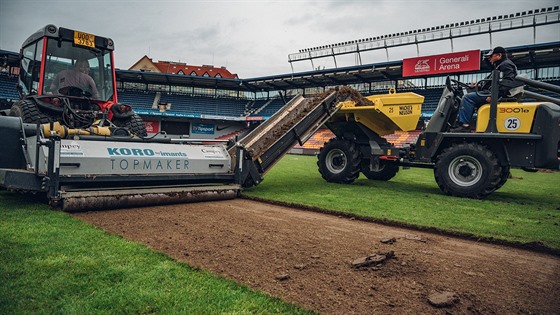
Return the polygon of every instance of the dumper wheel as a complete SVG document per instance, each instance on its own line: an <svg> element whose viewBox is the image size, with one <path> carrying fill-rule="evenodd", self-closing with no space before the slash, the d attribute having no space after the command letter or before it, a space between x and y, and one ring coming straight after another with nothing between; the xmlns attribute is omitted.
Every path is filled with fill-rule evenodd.
<svg viewBox="0 0 560 315"><path fill-rule="evenodd" d="M500 177L500 181L497 186L496 189L496 190L502 187L507 181L511 176L510 168L509 164L508 166L502 166L501 176Z"/></svg>
<svg viewBox="0 0 560 315"><path fill-rule="evenodd" d="M333 138L326 143L320 150L317 163L319 171L324 179L329 182L342 183L351 183L359 176L360 168L360 155L353 142L337 138Z"/></svg>
<svg viewBox="0 0 560 315"><path fill-rule="evenodd" d="M480 199L485 198L497 189L503 180L503 176L502 169L495 154L485 146L473 143L463 143L461 144L455 144L443 151L438 157L434 169L435 180L442 191L449 195Z"/></svg>
<svg viewBox="0 0 560 315"><path fill-rule="evenodd" d="M121 119L113 119L113 123L118 127L126 128L131 133L139 137L147 137L147 130L142 118L138 114L134 113L134 114L127 118Z"/></svg>
<svg viewBox="0 0 560 315"><path fill-rule="evenodd" d="M16 103L10 108L9 116L17 117L21 117L24 123L40 124L47 123L51 122L51 117L48 115L40 111L36 103L30 99L26 99L28 100L23 100Z"/></svg>
<svg viewBox="0 0 560 315"><path fill-rule="evenodd" d="M374 171L370 170L370 166L369 163L362 164L361 172L370 180L376 180L387 181L393 178L399 171L399 167L396 163L387 161L381 161L378 170Z"/></svg>

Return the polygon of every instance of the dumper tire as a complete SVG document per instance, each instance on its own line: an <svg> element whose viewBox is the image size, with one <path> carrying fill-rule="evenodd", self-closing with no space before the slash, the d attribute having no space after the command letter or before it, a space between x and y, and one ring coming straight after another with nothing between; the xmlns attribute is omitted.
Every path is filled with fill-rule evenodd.
<svg viewBox="0 0 560 315"><path fill-rule="evenodd" d="M50 123L52 119L50 116L40 111L37 105L34 100L30 99L25 99L27 100L22 100L14 104L10 109L9 116L17 117L21 117L24 123L39 124Z"/></svg>
<svg viewBox="0 0 560 315"><path fill-rule="evenodd" d="M365 175L368 179L373 180L387 181L393 178L397 174L399 170L399 165L394 162L384 161L380 161L379 170L375 171L370 170L369 163L362 164L361 172Z"/></svg>
<svg viewBox="0 0 560 315"><path fill-rule="evenodd" d="M127 129L130 133L139 137L147 137L147 130L142 118L138 114L134 113L134 114L126 118L120 119L114 119L113 122L117 127L121 127Z"/></svg>
<svg viewBox="0 0 560 315"><path fill-rule="evenodd" d="M502 166L502 172L501 170L500 180L498 184L497 185L496 190L501 188L507 181L510 177L511 178L510 166L509 165L507 166Z"/></svg>
<svg viewBox="0 0 560 315"><path fill-rule="evenodd" d="M320 150L317 163L320 174L327 182L341 183L350 184L358 178L360 170L360 154L353 142L337 138L333 138L328 141Z"/></svg>
<svg viewBox="0 0 560 315"><path fill-rule="evenodd" d="M503 180L502 168L495 154L484 145L473 143L462 143L460 144L454 144L450 147L445 149L437 158L434 169L435 180L442 191L448 195L478 199L483 199L495 191Z"/></svg>

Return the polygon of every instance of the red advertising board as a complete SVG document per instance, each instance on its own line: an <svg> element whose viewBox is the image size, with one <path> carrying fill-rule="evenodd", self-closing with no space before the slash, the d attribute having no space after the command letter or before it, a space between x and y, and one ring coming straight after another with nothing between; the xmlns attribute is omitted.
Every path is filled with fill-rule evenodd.
<svg viewBox="0 0 560 315"><path fill-rule="evenodd" d="M149 133L158 133L160 130L160 122L158 121L154 121L144 120L144 123L146 127L146 131Z"/></svg>
<svg viewBox="0 0 560 315"><path fill-rule="evenodd" d="M246 119L246 121L260 121L264 120L264 117L262 116L247 116Z"/></svg>
<svg viewBox="0 0 560 315"><path fill-rule="evenodd" d="M403 77L420 76L446 73L450 73L480 70L480 50L473 50L461 52L428 56L413 58L403 59L403 64L402 69L403 73Z"/></svg>

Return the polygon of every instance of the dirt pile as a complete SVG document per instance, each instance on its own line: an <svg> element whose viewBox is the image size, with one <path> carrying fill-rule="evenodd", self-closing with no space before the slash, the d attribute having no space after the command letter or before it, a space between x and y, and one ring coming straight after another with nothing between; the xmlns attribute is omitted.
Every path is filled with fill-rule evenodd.
<svg viewBox="0 0 560 315"><path fill-rule="evenodd" d="M374 103L368 99L366 98L360 93L356 90L350 87L346 86L343 86L338 88L337 100L342 101L353 101L355 104L355 106L370 106L374 105Z"/></svg>

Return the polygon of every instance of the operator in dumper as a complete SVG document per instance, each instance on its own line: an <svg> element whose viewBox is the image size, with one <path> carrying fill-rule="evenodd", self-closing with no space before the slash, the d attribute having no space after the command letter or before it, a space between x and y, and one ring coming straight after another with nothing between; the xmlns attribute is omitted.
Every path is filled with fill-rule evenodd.
<svg viewBox="0 0 560 315"><path fill-rule="evenodd" d="M50 89L52 91L58 91L63 88L70 87L76 87L84 91L90 92L93 99L98 98L98 91L94 80L89 74L89 64L88 60L84 59L78 59L75 63L73 69L67 69L60 72L56 75L51 84Z"/></svg>
<svg viewBox="0 0 560 315"><path fill-rule="evenodd" d="M474 110L480 107L480 106L491 102L491 96L486 96L478 95L477 92L471 92L466 94L461 101L458 116L458 126L450 130L453 132L470 132L471 130L470 126ZM507 52L502 46L498 46L486 53L485 57L495 70L499 70L501 79L504 80L514 81L517 74L517 69L515 65L507 56ZM488 92L491 88L491 74L486 79L485 84L478 89L485 92L481 93L488 95ZM509 88L505 86L499 86L499 97L507 97L509 90Z"/></svg>

